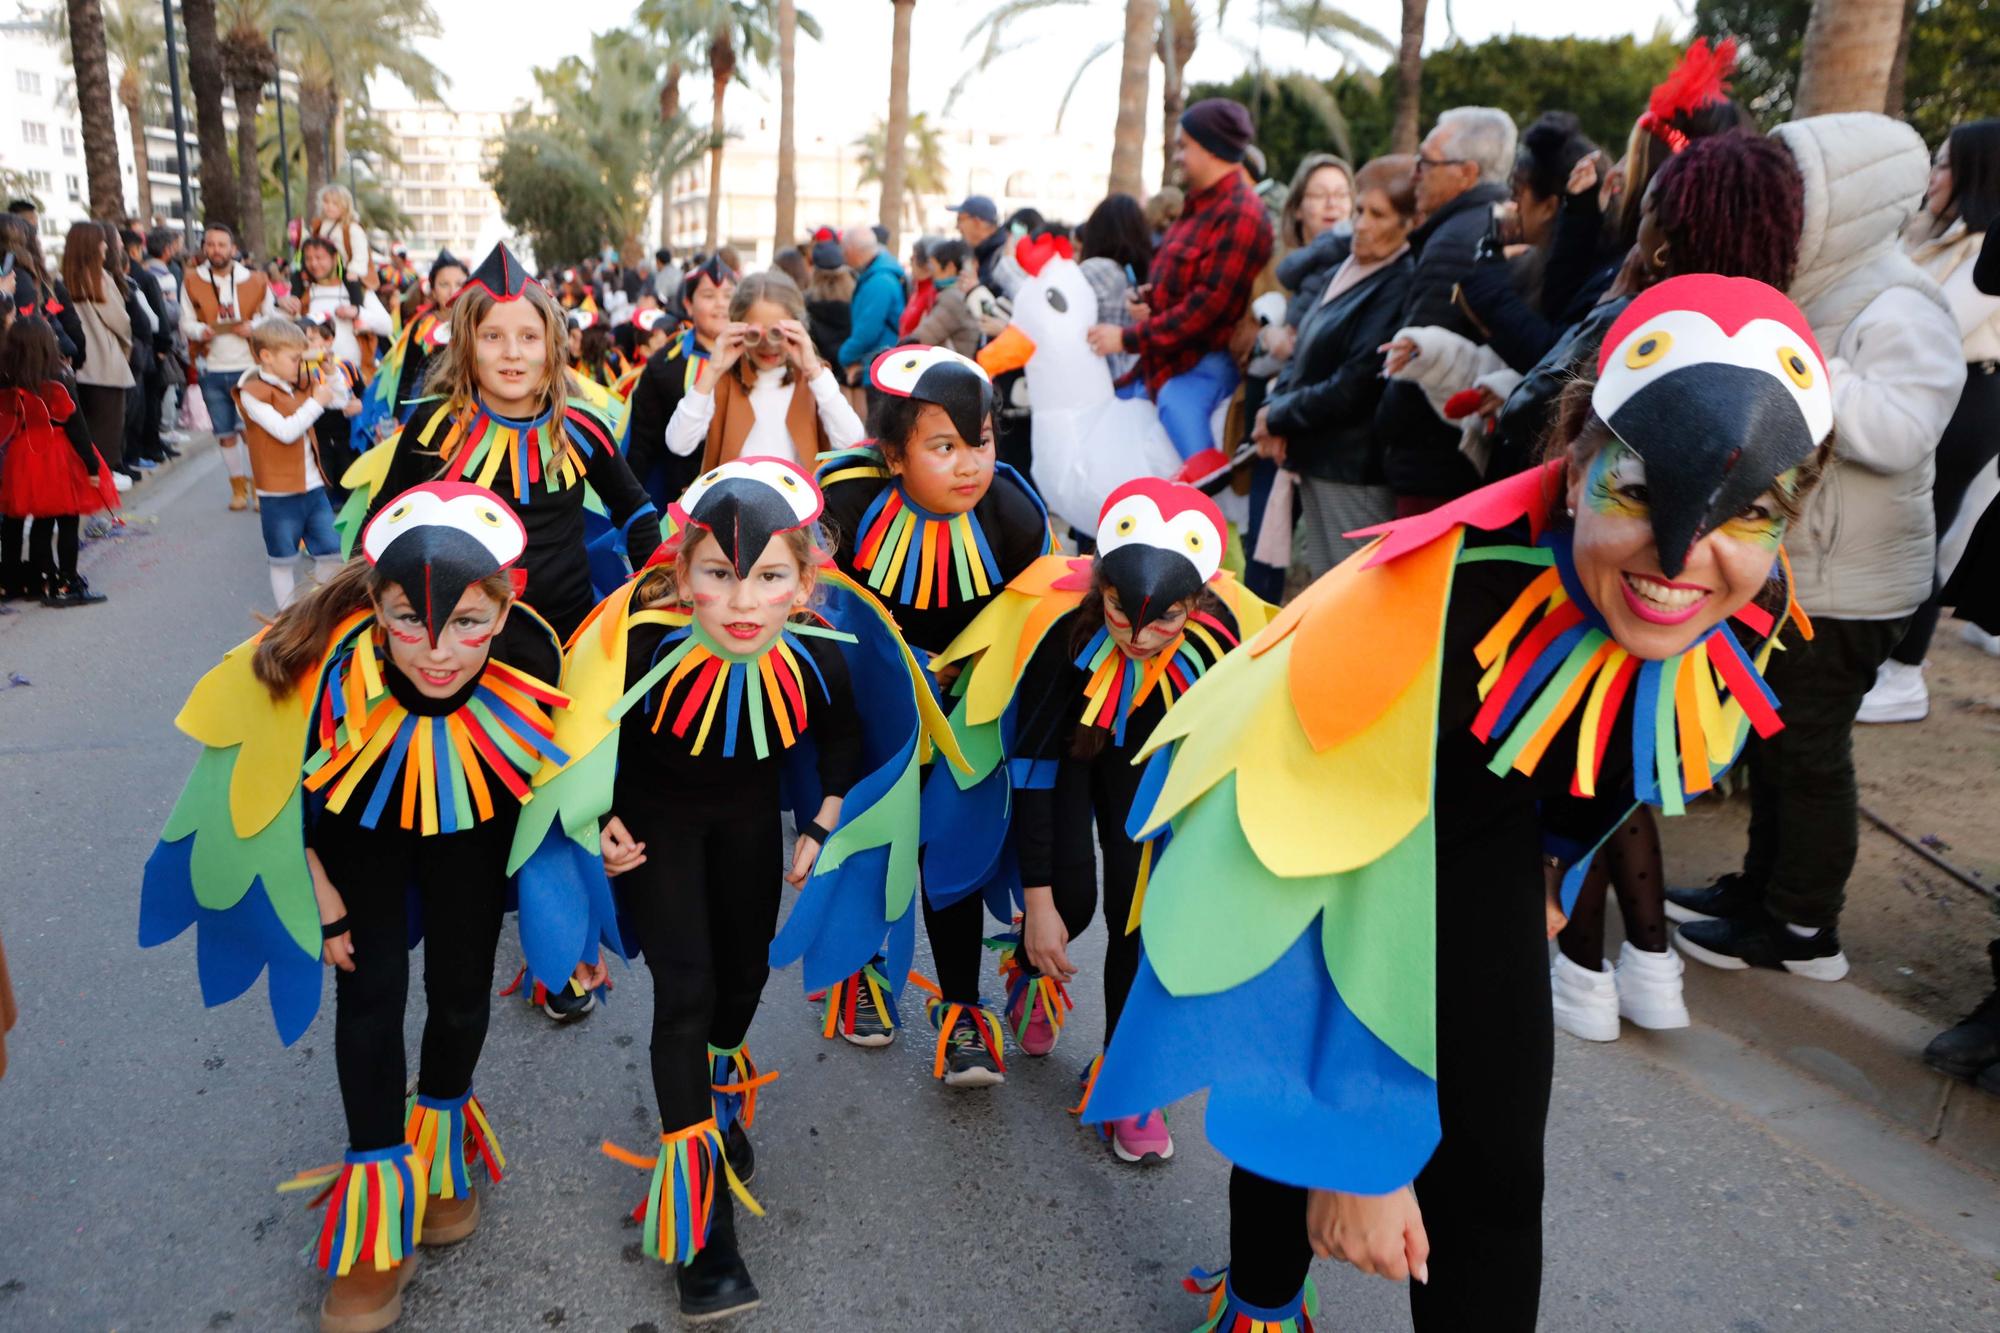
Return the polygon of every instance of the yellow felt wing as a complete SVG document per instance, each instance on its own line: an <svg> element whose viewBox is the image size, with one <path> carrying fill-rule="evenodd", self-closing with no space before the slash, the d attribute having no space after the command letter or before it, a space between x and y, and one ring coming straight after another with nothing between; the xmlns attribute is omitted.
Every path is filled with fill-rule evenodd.
<svg viewBox="0 0 2000 1333"><path fill-rule="evenodd" d="M1258 635L1279 612L1279 608L1265 601L1252 592L1232 573L1225 570L1210 583L1209 588L1223 603L1230 612L1236 623L1240 640L1247 641Z"/></svg>
<svg viewBox="0 0 2000 1333"><path fill-rule="evenodd" d="M387 476L395 455L395 440L389 440L359 455L343 474L339 483L348 491L365 490L372 504Z"/></svg>
<svg viewBox="0 0 2000 1333"><path fill-rule="evenodd" d="M933 662L932 669L963 660L968 677L963 690L966 723L977 726L998 720L1010 702L1029 660L1051 624L1079 604L1088 586L1088 563L1055 554L1038 558L1005 586ZM1083 575L1078 587L1057 587L1059 583L1076 582L1078 573Z"/></svg>

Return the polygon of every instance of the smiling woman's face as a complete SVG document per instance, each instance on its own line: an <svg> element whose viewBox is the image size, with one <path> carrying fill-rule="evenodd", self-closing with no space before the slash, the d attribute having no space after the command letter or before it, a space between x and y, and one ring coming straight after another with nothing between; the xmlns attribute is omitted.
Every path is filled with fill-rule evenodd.
<svg viewBox="0 0 2000 1333"><path fill-rule="evenodd" d="M1715 626L1752 600L1768 581L1787 526L1778 490L1794 484L1795 473L1787 472L1750 506L1695 542L1678 577L1669 580L1663 573L1652 525L1644 461L1615 437L1604 445L1582 471L1572 463L1567 501L1575 513L1574 560L1578 581L1620 645L1637 657L1659 661L1684 651Z"/></svg>

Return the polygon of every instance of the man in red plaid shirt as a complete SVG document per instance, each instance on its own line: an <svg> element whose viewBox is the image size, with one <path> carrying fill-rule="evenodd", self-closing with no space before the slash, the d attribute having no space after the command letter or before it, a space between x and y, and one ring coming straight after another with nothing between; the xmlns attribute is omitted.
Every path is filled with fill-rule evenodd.
<svg viewBox="0 0 2000 1333"><path fill-rule="evenodd" d="M1248 306L1254 281L1272 253L1273 237L1269 216L1241 166L1253 134L1246 108L1228 99L1209 99L1191 105L1182 115L1176 137L1176 156L1189 186L1184 213L1168 232L1150 267L1150 282L1135 293L1133 326L1097 325L1089 332L1090 345L1100 356L1127 351L1140 355L1139 369L1168 435L1189 466L1184 475L1208 475L1222 465L1209 429L1212 412L1236 389L1240 375L1228 348L1231 333Z"/></svg>

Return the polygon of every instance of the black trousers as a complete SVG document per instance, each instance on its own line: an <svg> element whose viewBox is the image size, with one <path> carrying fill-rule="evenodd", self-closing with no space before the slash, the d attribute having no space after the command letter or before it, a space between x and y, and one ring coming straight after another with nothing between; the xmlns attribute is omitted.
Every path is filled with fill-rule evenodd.
<svg viewBox="0 0 2000 1333"><path fill-rule="evenodd" d="M1971 363L1962 396L1939 443L1935 458L1936 473L1933 496L1937 536L1941 541L1955 520L1971 483L2000 456L2000 362ZM1923 663L1941 614L1941 598L1935 592L1914 615L1905 634L1890 656L1912 666Z"/></svg>
<svg viewBox="0 0 2000 1333"><path fill-rule="evenodd" d="M158 461L165 461L165 451L162 437L164 397L168 386L164 361L156 356L151 361L143 383L144 401L139 439L145 457Z"/></svg>
<svg viewBox="0 0 2000 1333"><path fill-rule="evenodd" d="M711 804L647 802L635 807L622 800L617 813L635 839L647 844L647 862L613 881L626 918L633 927L654 987L651 1064L663 1131L673 1133L711 1117L709 1045L731 1049L744 1041L769 974L769 947L776 928L781 883L782 833L777 802Z"/></svg>
<svg viewBox="0 0 2000 1333"><path fill-rule="evenodd" d="M414 886L423 916L426 1014L417 1087L421 1094L443 1100L468 1091L488 1028L495 952L506 900L506 862L515 821L504 814L464 833L421 837L401 831L363 831L343 822L313 844L348 910L356 970L335 972L335 1056L352 1150L368 1152L404 1141L406 1072L404 1022L410 968L408 888Z"/></svg>
<svg viewBox="0 0 2000 1333"><path fill-rule="evenodd" d="M0 517L0 569L23 563L23 534L26 529L25 565L33 572L72 582L77 577L80 520L77 515L60 515L52 518L42 517L31 521L15 517Z"/></svg>
<svg viewBox="0 0 2000 1333"><path fill-rule="evenodd" d="M347 491L338 484L357 456L352 446L352 420L337 410L322 415L315 423L314 429L319 448L320 465L330 498L336 509L345 502Z"/></svg>
<svg viewBox="0 0 2000 1333"><path fill-rule="evenodd" d="M124 445L127 392L124 387L90 384L78 384L78 399L93 441L113 471L124 469L125 464Z"/></svg>
<svg viewBox="0 0 2000 1333"><path fill-rule="evenodd" d="M1870 621L1815 618L1815 638L1808 643L1788 628L1782 652L1774 653L1765 677L1783 704L1783 730L1768 739L1752 737L1748 747L1752 810L1742 878L1762 890L1765 909L1784 922L1814 928L1836 925L1858 850L1858 792L1853 761L1852 734L1858 709L1879 668L1903 635L1908 619Z"/></svg>
<svg viewBox="0 0 2000 1333"><path fill-rule="evenodd" d="M1438 1101L1442 1131L1440 1145L1414 1183L1430 1247L1429 1284L1409 1283L1412 1314L1417 1333L1531 1333L1536 1325L1542 1266L1543 1141L1552 1073L1553 1045L1542 886L1532 847L1523 855L1493 858L1494 864L1525 861L1526 874L1500 876L1490 863L1482 879L1476 848L1457 856L1440 846L1437 966ZM1302 1287L1312 1256L1305 1229L1307 1192L1236 1168L1231 1177L1230 1278L1237 1294L1252 1304L1281 1307Z"/></svg>

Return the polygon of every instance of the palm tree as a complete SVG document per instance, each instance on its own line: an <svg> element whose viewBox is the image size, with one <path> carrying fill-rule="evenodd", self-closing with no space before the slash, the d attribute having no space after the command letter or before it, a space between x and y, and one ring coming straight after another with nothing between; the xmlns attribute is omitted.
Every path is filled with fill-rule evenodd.
<svg viewBox="0 0 2000 1333"><path fill-rule="evenodd" d="M104 21L98 0L67 0L71 55L75 73L77 98L81 122L92 216L104 220L120 220L125 216L108 70Z"/></svg>
<svg viewBox="0 0 2000 1333"><path fill-rule="evenodd" d="M1421 54L1428 0L1402 0L1402 19L1397 61L1397 89L1391 135L1391 152L1412 155L1418 149L1422 63Z"/></svg>
<svg viewBox="0 0 2000 1333"><path fill-rule="evenodd" d="M268 253L270 249L262 205L262 174L257 135L257 112L266 86L275 80L279 66L269 38L277 0L222 0L220 17L227 26L220 45L224 76L230 89L236 113L236 193L239 240L246 253Z"/></svg>
<svg viewBox="0 0 2000 1333"><path fill-rule="evenodd" d="M165 77L161 61L164 37L161 13L151 0L113 0L105 14L105 33L108 52L121 68L115 94L126 115L132 145L137 181L138 216L147 223L155 215L144 129L148 110L156 100L150 90Z"/></svg>
<svg viewBox="0 0 2000 1333"><path fill-rule="evenodd" d="M1882 111L1902 34L1905 0L1814 0L1804 38L1794 114L1798 118L1840 111Z"/></svg>
<svg viewBox="0 0 2000 1333"><path fill-rule="evenodd" d="M1158 22L1158 0L1126 0L1118 108L1109 184L1111 193L1143 194L1142 161L1146 110L1149 100L1149 85L1152 45Z"/></svg>
<svg viewBox="0 0 2000 1333"><path fill-rule="evenodd" d="M943 156L941 131L929 122L927 112L911 115L904 140L904 178L900 192L903 206L894 210L898 221L891 227L893 243L900 233L900 224L907 218L920 223L924 197L942 194L947 188L949 174ZM878 121L870 131L853 141L859 171L856 184L882 183L884 200L891 198L888 188L886 168L890 130L886 121Z"/></svg>
<svg viewBox="0 0 2000 1333"><path fill-rule="evenodd" d="M216 0L181 0L188 79L195 106L203 212L207 220L234 226L239 222L234 176L231 169L223 97L225 86L218 33ZM190 230L200 225L195 219L187 219ZM190 236L189 249L195 249L199 241Z"/></svg>
<svg viewBox="0 0 2000 1333"><path fill-rule="evenodd" d="M348 105L367 106L369 81L382 74L391 77L420 102L439 102L448 79L417 47L417 39L437 37L441 28L428 0L344 0L333 23L311 25L305 32L298 62L300 124L306 163L305 214L312 215L319 190L331 180L347 155L345 140Z"/></svg>
<svg viewBox="0 0 2000 1333"><path fill-rule="evenodd" d="M892 255L900 250L900 222L902 217L907 143L910 131L909 76L911 30L915 0L893 0L892 60L889 105L881 167L882 186L878 220L889 232L887 247Z"/></svg>

